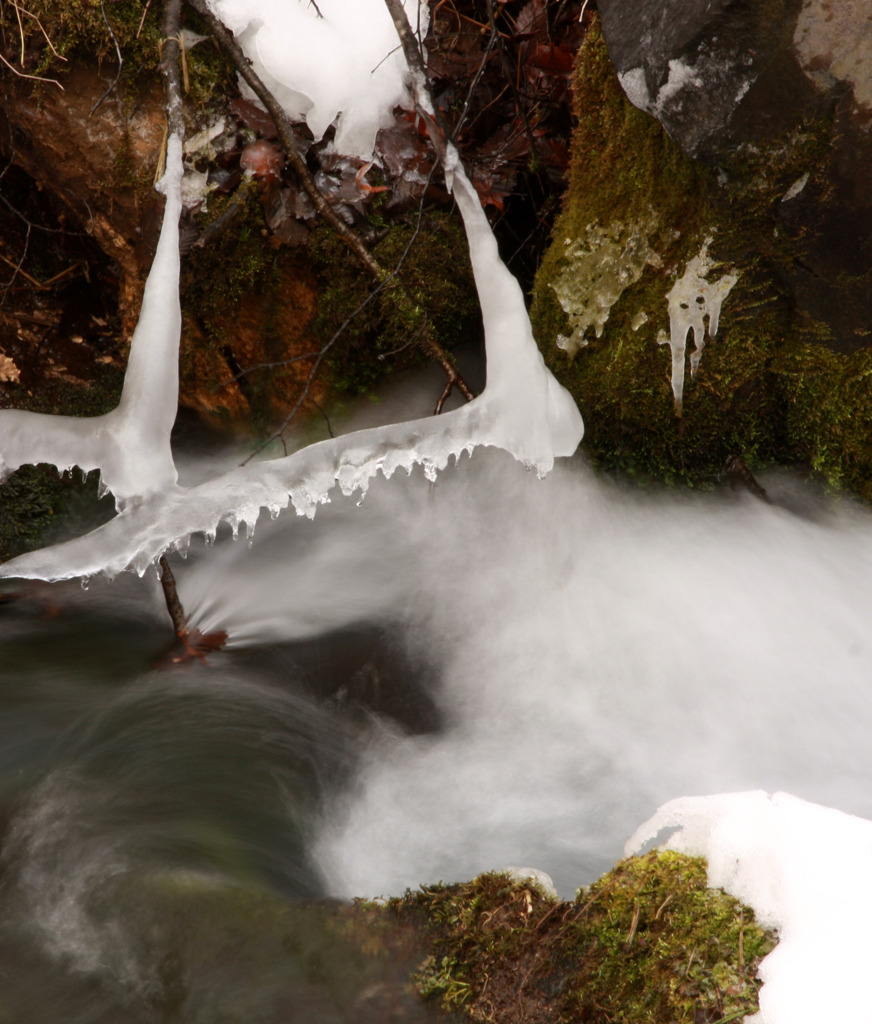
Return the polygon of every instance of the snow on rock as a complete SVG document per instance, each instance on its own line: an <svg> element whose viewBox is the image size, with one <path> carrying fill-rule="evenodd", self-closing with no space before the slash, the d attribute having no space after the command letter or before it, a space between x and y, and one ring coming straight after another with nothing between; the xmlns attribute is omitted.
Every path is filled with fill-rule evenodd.
<svg viewBox="0 0 872 1024"><path fill-rule="evenodd" d="M663 844L664 848L707 859L709 885L720 887L753 908L760 923L779 929L779 945L761 964L760 1012L746 1021L758 1024L855 1024L872 1019L867 990L868 966L872 953L868 923L872 914L872 822L786 794L759 791L701 797L683 797L667 803L629 839L625 852L631 856L666 829L677 829Z"/></svg>
<svg viewBox="0 0 872 1024"><path fill-rule="evenodd" d="M691 375L696 373L705 344L706 330L705 319L708 318L708 336L714 338L718 330L721 306L738 279L735 274L727 274L712 282L706 280L714 265L707 252L712 240L710 235L704 242L699 253L689 261L682 276L678 278L667 296L670 325L670 334L660 331L657 338L658 344L669 344L672 357L671 380L676 410L680 414L682 408L685 373L685 358L687 335L693 328L695 348L691 355Z"/></svg>
<svg viewBox="0 0 872 1024"><path fill-rule="evenodd" d="M338 153L368 159L372 156L377 130L392 123L392 111L397 105L409 106L409 96L405 83L406 65L389 12L383 0L319 0L317 5L307 0L208 0L211 10L237 36L255 70L294 120L305 120L317 141L335 120L337 127L333 147ZM412 27L420 26L421 36L426 32L429 11L425 2L403 0Z"/></svg>
<svg viewBox="0 0 872 1024"><path fill-rule="evenodd" d="M535 868L527 867L507 866L496 873L507 875L514 883L527 885L531 884L538 888L542 894L553 900L557 900L559 895L550 874Z"/></svg>

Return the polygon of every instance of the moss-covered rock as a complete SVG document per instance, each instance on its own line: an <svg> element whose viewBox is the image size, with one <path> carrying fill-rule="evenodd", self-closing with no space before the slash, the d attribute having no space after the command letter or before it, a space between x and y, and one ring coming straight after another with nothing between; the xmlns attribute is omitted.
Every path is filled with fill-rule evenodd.
<svg viewBox="0 0 872 1024"><path fill-rule="evenodd" d="M636 1024L676 1024L732 1020L757 1010L757 966L776 940L757 925L751 911L723 892L707 888L705 861L673 853L654 852L623 861L590 888L580 890L574 903L555 901L533 884L526 885L499 874L482 875L471 883L425 888L389 903L387 913L422 927L433 949L414 978L420 994L477 1021L632 1022Z"/></svg>
<svg viewBox="0 0 872 1024"><path fill-rule="evenodd" d="M710 484L718 478L728 457L739 454L748 464L807 462L831 480L872 499L872 451L865 426L870 398L867 349L842 343L842 310L866 287L867 279L835 282L830 306L816 313L798 303L790 269L803 264L804 235L790 230L790 190L801 181L824 181L829 125L809 121L784 133L765 147L746 146L736 153L728 174L685 157L653 118L630 105L618 82L597 25L593 25L578 56L574 97L577 120L569 185L562 212L535 284L533 325L548 365L577 398L587 425L586 446L599 465L641 477L693 484ZM673 399L667 296L693 259L706 252L711 286L731 274L737 280L723 302L717 336L709 339L695 375L686 374L681 409Z"/></svg>
<svg viewBox="0 0 872 1024"><path fill-rule="evenodd" d="M344 397L371 393L397 363L402 366L421 356L420 343L428 324L436 341L449 350L460 340L480 335L480 316L463 229L458 217L439 210L430 210L420 228L415 217L374 223L381 237L370 247L375 259L390 272L399 267L398 280L402 282L401 292L389 286L375 294L373 281L362 273L358 262L330 228L319 225L313 232L307 253L323 284L313 328L319 346L331 345L328 363L333 385Z"/></svg>

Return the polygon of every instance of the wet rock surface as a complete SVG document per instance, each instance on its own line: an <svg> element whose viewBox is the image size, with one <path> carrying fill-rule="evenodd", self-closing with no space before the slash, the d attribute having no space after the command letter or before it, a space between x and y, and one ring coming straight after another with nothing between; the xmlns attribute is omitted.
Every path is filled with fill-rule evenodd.
<svg viewBox="0 0 872 1024"><path fill-rule="evenodd" d="M793 251L777 271L788 282L797 307L811 318L830 324L832 335L825 343L839 352L851 352L865 346L871 310L869 268L872 256L872 197L866 185L872 149L872 4L867 0L756 0L704 2L629 3L625 0L604 0L599 4L604 38L623 90L634 105L654 116L684 152L716 168L726 189L764 191L764 183L748 171L763 161L773 170L793 165L798 173L780 183L780 196L771 198L776 228L792 243Z"/></svg>

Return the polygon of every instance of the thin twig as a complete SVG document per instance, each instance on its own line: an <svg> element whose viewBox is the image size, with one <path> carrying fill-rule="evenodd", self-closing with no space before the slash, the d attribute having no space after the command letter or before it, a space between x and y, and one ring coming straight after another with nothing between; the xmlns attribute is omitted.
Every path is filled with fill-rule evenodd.
<svg viewBox="0 0 872 1024"><path fill-rule="evenodd" d="M386 280L370 292L366 297L345 319L334 334L325 344L319 352L304 384L303 391L286 417L278 428L258 446L251 453L240 465L244 466L261 452L274 440L280 440L286 455L287 448L283 435L288 426L296 415L303 403L309 396L309 390L326 355L356 316L382 291L387 284Z"/></svg>
<svg viewBox="0 0 872 1024"><path fill-rule="evenodd" d="M177 636L184 638L187 634L187 618L178 595L175 579L167 560L166 555L161 555L159 559L160 572L159 577L167 609Z"/></svg>
<svg viewBox="0 0 872 1024"><path fill-rule="evenodd" d="M303 361L317 357L319 352L310 352L281 361L260 363L242 370L211 388L213 394L221 389L239 381L244 377L252 373L260 370L282 368Z"/></svg>
<svg viewBox="0 0 872 1024"><path fill-rule="evenodd" d="M135 36L136 39L139 39L141 32L142 32L147 15L152 2L152 0L148 0L143 10L142 16Z"/></svg>
<svg viewBox="0 0 872 1024"><path fill-rule="evenodd" d="M52 234L68 235L72 237L86 237L86 233L81 231L72 231L62 228L54 228L38 224L32 222L14 206L11 203L1 192L0 195L0 201L11 213L19 218L28 228ZM11 160L0 177L0 179L11 164Z"/></svg>
<svg viewBox="0 0 872 1024"><path fill-rule="evenodd" d="M101 10L104 22L109 33L115 48L118 60L118 68L114 79L107 89L90 110L89 116L93 115L103 102L115 89L120 78L124 61L119 44L106 15L104 3L104 0L100 0Z"/></svg>
<svg viewBox="0 0 872 1024"><path fill-rule="evenodd" d="M12 1L17 10L33 19L42 33L53 55L58 59L67 63L68 59L59 53L55 47L52 41L37 15L26 9L20 7Z"/></svg>
<svg viewBox="0 0 872 1024"><path fill-rule="evenodd" d="M25 60L25 36L21 16L21 12L17 4L12 0L16 15L20 37L20 62L23 69Z"/></svg>
<svg viewBox="0 0 872 1024"><path fill-rule="evenodd" d="M470 85L463 109L452 133L452 141L456 141L462 128L469 111L470 105L491 54L493 47L497 40L498 31L495 22L492 27L489 39L483 56L476 73Z"/></svg>
<svg viewBox="0 0 872 1024"><path fill-rule="evenodd" d="M42 283L22 269L22 264L24 259L24 255L17 264L0 253L0 259L8 266L13 268L14 272L13 276L10 280L4 287L10 287L16 276L20 275L37 288L41 290L45 287Z"/></svg>
<svg viewBox="0 0 872 1024"><path fill-rule="evenodd" d="M12 71L17 77L46 83L55 84L61 91L65 91L60 82L54 79L29 74L22 72L17 69L0 53L0 61Z"/></svg>
<svg viewBox="0 0 872 1024"><path fill-rule="evenodd" d="M315 399L310 396L309 400L321 414L325 422L328 433L331 438L335 438L335 434L332 427L331 422L327 413L324 409Z"/></svg>
<svg viewBox="0 0 872 1024"><path fill-rule="evenodd" d="M10 266L14 266L14 271L12 276L8 282L3 286L5 292L2 303L4 306L8 295L8 291L19 274L26 278L30 277L22 270L22 266L27 254L30 238L31 228L28 223L25 238L24 245L21 257L17 265L9 264Z"/></svg>
<svg viewBox="0 0 872 1024"><path fill-rule="evenodd" d="M180 32L181 0L166 0L164 8L162 55L160 67L165 79L166 101L168 134L184 137L182 86L179 64L181 51Z"/></svg>
<svg viewBox="0 0 872 1024"><path fill-rule="evenodd" d="M0 254L0 260L12 268L34 286L40 290L47 290L50 286L71 273L79 267L79 262L75 263L45 281L40 281L23 270L20 265L23 263L24 255L18 264ZM15 275L13 277L5 287L9 287L14 279Z"/></svg>
<svg viewBox="0 0 872 1024"><path fill-rule="evenodd" d="M536 153L535 139L520 96L519 84L515 83L511 68L502 37L500 35L499 40L501 55L507 80L513 83L513 90L515 94L515 104L517 112L521 119L528 138L531 152ZM492 26L496 30L496 18L494 9L493 0L486 0L489 17Z"/></svg>

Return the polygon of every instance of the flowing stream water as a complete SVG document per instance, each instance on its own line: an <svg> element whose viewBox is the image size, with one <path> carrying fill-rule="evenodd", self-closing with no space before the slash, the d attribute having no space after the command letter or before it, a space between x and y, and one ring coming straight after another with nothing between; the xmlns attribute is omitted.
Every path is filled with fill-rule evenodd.
<svg viewBox="0 0 872 1024"><path fill-rule="evenodd" d="M872 640L872 516L847 499L830 498L786 472L764 477L771 505L745 493L665 493L598 478L578 456L541 481L499 451L480 450L428 484L421 473L374 483L364 500L338 497L311 522L288 515L258 525L253 546L223 538L175 563L182 599L196 627L229 630L230 645L203 664L163 665L170 634L154 577L19 588L21 599L0 607L0 809L4 834L0 891L0 1021L39 1022L368 1020L362 998L372 979L331 946L312 922L285 917L300 899L398 894L423 882L462 880L489 869L523 864L550 872L565 897L609 868L638 824L671 796L756 788L780 790L872 818ZM396 1010L399 1019L423 1019L413 1004Z"/></svg>

